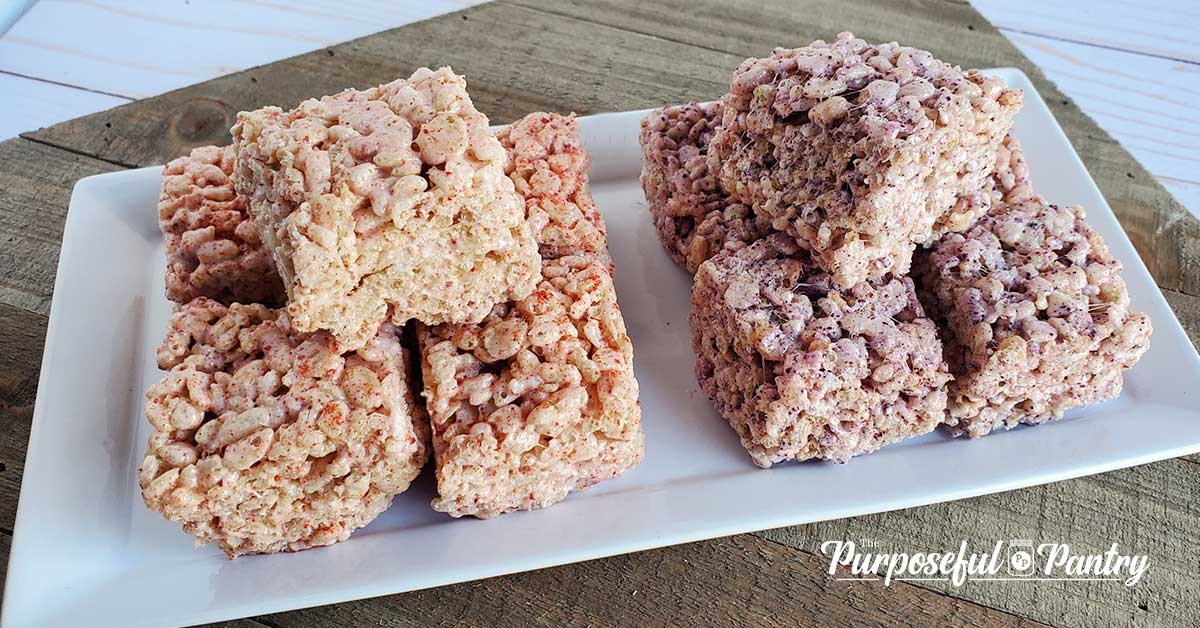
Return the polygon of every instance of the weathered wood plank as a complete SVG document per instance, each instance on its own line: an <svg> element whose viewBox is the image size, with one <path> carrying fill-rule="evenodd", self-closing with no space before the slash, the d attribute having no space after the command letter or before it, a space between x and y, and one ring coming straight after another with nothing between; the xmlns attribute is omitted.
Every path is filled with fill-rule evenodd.
<svg viewBox="0 0 1200 628"><path fill-rule="evenodd" d="M227 76L37 131L28 137L109 160L140 165L158 164L202 143L228 143L228 132L237 111L273 104L288 106L312 96L372 85L409 75L416 67L449 65L467 77L474 102L496 122L506 122L536 109L586 113L642 107L702 95L719 96L728 74L740 58L608 27L514 6L488 4ZM662 62L671 59L671 70L665 73Z"/></svg>
<svg viewBox="0 0 1200 628"><path fill-rule="evenodd" d="M15 517L31 423L47 320L46 316L26 311L10 305L0 303L0 531L12 531Z"/></svg>
<svg viewBox="0 0 1200 628"><path fill-rule="evenodd" d="M657 626L682 625L731 626L757 625L770 627L868 625L920 626L943 625L1034 626L1042 624L902 583L887 588L835 581L823 572L827 563L818 556L748 535L740 536L632 554L478 582L267 616L266 621L281 628L323 625L416 626L492 626L497 624L529 626Z"/></svg>
<svg viewBox="0 0 1200 628"><path fill-rule="evenodd" d="M11 545L12 539L10 534L6 532L0 532L0 603L4 602L2 595L7 575L8 560L11 549Z"/></svg>
<svg viewBox="0 0 1200 628"><path fill-rule="evenodd" d="M816 552L824 540L874 541L871 551L956 551L962 541L984 552L997 542L1013 539L1067 543L1078 552L1101 553L1117 542L1122 552L1148 554L1151 566L1135 588L1111 582L981 582L955 588L948 583L932 582L918 584L990 607L1061 626L1121 625L1200 625L1200 579L1196 578L1200 539L1184 531L1194 529L1200 514L1200 464L1183 460L1172 460L1079 479L938 505L758 533L758 535L800 549Z"/></svg>
<svg viewBox="0 0 1200 628"><path fill-rule="evenodd" d="M717 3L695 3L688 0L631 3L620 0L505 0L547 12L638 32L744 57L767 55L775 46L800 46L816 38L830 38L839 31L849 30L869 40L895 40L925 47L938 56L966 67L1016 66L1027 74L1045 99L1133 241L1160 286L1200 297L1200 273L1184 271L1200 265L1200 221L1173 198L1134 158L1070 100L970 5L947 2L895 2L888 0L857 2L851 10L841 0L806 1L802 10L790 3L766 3L753 0L733 0Z"/></svg>
<svg viewBox="0 0 1200 628"><path fill-rule="evenodd" d="M1163 290L1164 295L1194 346L1200 349L1200 298L1171 290Z"/></svg>
<svg viewBox="0 0 1200 628"><path fill-rule="evenodd" d="M44 314L48 312L53 288L62 233L72 187L78 179L95 174L122 169L113 164L71 153L21 138L0 142L0 232L0 302Z"/></svg>

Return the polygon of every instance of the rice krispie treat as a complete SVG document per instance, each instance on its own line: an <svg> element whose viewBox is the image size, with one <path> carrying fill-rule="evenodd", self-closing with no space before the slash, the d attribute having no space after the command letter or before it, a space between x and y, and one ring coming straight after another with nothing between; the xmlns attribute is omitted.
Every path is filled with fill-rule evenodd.
<svg viewBox="0 0 1200 628"><path fill-rule="evenodd" d="M239 192L247 196L264 241L273 252L289 293L288 312L297 331L328 330L349 349L364 345L388 316L397 325L414 318L430 324L480 321L496 303L526 297L537 283L540 257L522 204L504 170L505 152L468 96L465 80L446 67L436 71L421 68L410 77L363 91L347 90L336 95L306 101L287 113L275 107L240 113L232 131L238 153L234 180Z"/></svg>
<svg viewBox="0 0 1200 628"><path fill-rule="evenodd" d="M189 155L177 158L164 167L158 211L160 227L164 235L167 258L166 291L168 299L183 304L202 295L224 303L249 302L276 305L285 302L286 294L270 253L262 244L248 211L245 197L237 194L230 176L234 165L233 147L206 146L194 149Z"/></svg>
<svg viewBox="0 0 1200 628"><path fill-rule="evenodd" d="M698 383L739 436L756 465L767 468L776 462L817 458L841 462L905 438L930 432L943 420L947 398L945 385L949 378L935 324L925 316L909 278L888 278L860 283L849 289L838 288L829 274L818 269L790 236L775 234L736 252L724 253L703 264L695 276L690 317Z"/></svg>
<svg viewBox="0 0 1200 628"><path fill-rule="evenodd" d="M731 201L721 188L708 163L708 144L721 122L722 106L720 102L669 106L653 111L642 120L639 139L643 155L641 182L660 241L674 261L694 274L701 263L724 250L737 250L767 234L770 226L766 220L755 215L748 206Z"/></svg>
<svg viewBox="0 0 1200 628"><path fill-rule="evenodd" d="M641 462L643 449L637 381L634 377L631 348L605 257L573 255L543 261L542 280L528 298L498 306L478 325L418 326L427 406L432 420L439 495L432 507L456 517L467 515L485 518L506 512L544 507L564 499L570 491L581 490L619 474Z"/></svg>
<svg viewBox="0 0 1200 628"><path fill-rule="evenodd" d="M934 58L930 53L892 43L873 45L843 32L832 42L819 41L798 49L776 49L769 58L747 60L735 71L724 105L723 121L709 144L708 160L727 192L766 216L775 229L790 233L812 252L814 261L843 287L888 274L907 274L915 245L931 242L944 232L965 230L986 209L978 203L958 203L988 185L997 150L1022 102L1022 93L975 70L964 71Z"/></svg>
<svg viewBox="0 0 1200 628"><path fill-rule="evenodd" d="M527 214L532 225L542 258L547 259L582 253L608 255L605 224L590 194L588 183L589 158L584 149L577 121L572 117L553 113L533 112L498 132L497 137L509 155L506 170L518 193L525 201Z"/></svg>
<svg viewBox="0 0 1200 628"><path fill-rule="evenodd" d="M1102 238L1085 222L1082 208L1050 205L1039 197L1031 196L1012 205L1001 205L962 234L948 234L916 260L915 269L932 314L944 324L945 356L955 379L950 385L948 428L956 435L982 436L999 427L1011 428L1020 423L1035 424L1062 416L1065 410L1116 397L1121 390L1123 371L1132 366L1147 349L1152 324L1145 314L1129 312L1129 296L1120 274L1121 264L1113 258Z"/></svg>
<svg viewBox="0 0 1200 628"><path fill-rule="evenodd" d="M409 355L391 324L382 324L378 334L357 351L343 354L329 333L304 334L294 331L285 312L258 305L224 305L202 297L178 309L158 354L159 367L170 371L147 392L146 415L154 429L138 475L146 505L197 538L197 545L215 541L229 556L294 551L340 542L388 508L394 496L406 490L428 458L428 418L414 398L415 377Z"/></svg>

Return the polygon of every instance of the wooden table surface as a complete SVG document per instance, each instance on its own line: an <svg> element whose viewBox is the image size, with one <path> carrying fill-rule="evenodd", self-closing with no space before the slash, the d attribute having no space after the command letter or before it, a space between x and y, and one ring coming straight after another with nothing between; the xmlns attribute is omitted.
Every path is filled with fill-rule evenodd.
<svg viewBox="0 0 1200 628"><path fill-rule="evenodd" d="M944 0L813 1L799 8L786 1L716 0L689 2L501 0L117 107L0 143L0 555L7 561L61 234L71 187L82 176L163 162L197 145L228 142L227 132L236 111L272 104L292 105L307 96L375 84L408 74L416 66L449 64L468 76L474 101L499 124L538 109L585 114L715 97L724 91L729 71L745 57L848 30L872 40L897 40L928 48L940 57L970 67L1017 66L1031 77L1071 139L1194 341L1200 337L1200 225L1123 148L1086 116L966 2ZM975 624L1002 625L1200 625L1200 457L1187 457L1065 482L926 507L736 536L448 587L230 622L230 626L407 625L657 625L701 622L712 625ZM955 588L944 583L858 583L833 581L817 546L826 539L873 540L881 550L942 551L957 548L961 540L986 544L1014 538L1066 542L1083 551L1103 551L1113 543L1150 556L1150 571L1132 588L1101 582L986 582ZM79 417L83 420L134 420L128 417Z"/></svg>
<svg viewBox="0 0 1200 628"><path fill-rule="evenodd" d="M5 0L0 0L0 93L0 141L28 131L302 53L478 4L487 0L426 0L398 3L391 0L306 0L302 3L280 3L255 0L87 0L8 0L15 23L4 33ZM1200 119L1191 100L1200 85L1200 48L1188 33L1188 22L1200 19L1195 0L973 0L969 1L1088 115L1116 139L1193 214L1200 217L1200 152L1188 150L1200 135ZM18 17L16 10L26 3L29 10Z"/></svg>

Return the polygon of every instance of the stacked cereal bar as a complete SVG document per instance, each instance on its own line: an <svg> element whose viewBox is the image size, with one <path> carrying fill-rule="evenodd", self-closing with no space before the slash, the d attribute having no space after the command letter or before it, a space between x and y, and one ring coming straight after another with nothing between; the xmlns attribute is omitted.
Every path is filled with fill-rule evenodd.
<svg viewBox="0 0 1200 628"><path fill-rule="evenodd" d="M147 507L180 524L202 544L215 541L229 556L299 550L339 542L386 510L395 495L406 490L428 458L426 414L414 398L415 383L409 355L392 325L382 324L377 335L355 352L344 355L328 332L297 333L285 312L258 305L224 305L201 297L177 310L158 356L159 367L170 371L147 392L147 416L154 429L138 477Z"/></svg>
<svg viewBox="0 0 1200 628"><path fill-rule="evenodd" d="M704 261L725 250L737 250L767 234L769 225L743 204L732 202L720 186L708 163L708 144L721 121L722 107L720 102L671 106L653 111L642 120L639 139L643 155L643 170L641 182L660 241L674 260L693 275Z"/></svg>
<svg viewBox="0 0 1200 628"><path fill-rule="evenodd" d="M285 302L286 294L269 251L263 247L256 229L248 213L246 199L236 193L230 176L233 170L234 153L231 147L208 146L195 149L190 154L171 161L164 168L158 214L167 253L166 291L169 299L181 304L203 295L226 304L235 302L277 305Z"/></svg>
<svg viewBox="0 0 1200 628"><path fill-rule="evenodd" d="M287 113L274 106L240 114L232 130L237 151L236 187L247 199L264 241L273 252L288 290L288 313L297 331L328 330L348 349L364 345L388 317L397 325L414 318L430 324L478 322L498 303L527 297L538 280L540 259L522 203L505 171L505 151L488 128L488 120L472 105L464 79L445 67L435 71L421 68L408 78L363 91L347 90L337 95L307 100Z"/></svg>
<svg viewBox="0 0 1200 628"><path fill-rule="evenodd" d="M708 158L726 192L768 218L774 228L794 235L841 287L848 287L866 279L907 274L915 245L930 242L944 232L963 230L987 209L982 203L959 202L960 197L972 198L986 184L1000 146L1022 101L1020 90L1007 90L1003 81L941 62L927 52L891 43L874 45L843 32L832 42L818 41L798 49L778 49L768 58L747 60L734 72L721 123L708 146Z"/></svg>
<svg viewBox="0 0 1200 628"><path fill-rule="evenodd" d="M841 462L899 440L931 431L944 419L948 374L934 323L926 318L909 278L888 278L860 283L849 289L838 288L830 274L818 269L790 236L777 233L736 252L719 255L701 266L695 277L690 320L699 384L735 430L756 464L764 468L781 461L819 458Z"/></svg>
<svg viewBox="0 0 1200 628"><path fill-rule="evenodd" d="M426 400L433 426L439 497L433 503L434 508L452 515L486 517L510 511L543 507L563 499L570 491L583 489L619 474L641 462L643 448L637 382L633 374L632 348L616 298L603 225L587 193L586 161L573 119L535 112L501 135L515 167L511 173L528 202L546 209L549 222L537 230L544 252L541 279L532 295L496 306L480 324L418 326Z"/></svg>
<svg viewBox="0 0 1200 628"><path fill-rule="evenodd" d="M1152 326L1147 315L1129 312L1129 297L1119 273L1122 265L1113 258L1102 238L1085 222L1082 208L1052 206L1035 195L1017 195L1011 204L1002 204L961 234L947 234L916 262L915 271L930 302L930 310L944 322L946 339L945 355L955 379L950 386L948 425L953 433L979 437L998 427L1010 428L1020 423L1034 424L1062 416L1064 411L1118 396L1121 389L1123 371L1131 367L1147 349Z"/></svg>
<svg viewBox="0 0 1200 628"><path fill-rule="evenodd" d="M530 114L498 132L497 137L507 152L508 160L505 171L513 182L517 193L524 199L528 218L533 228L542 258L549 259L580 253L608 256L605 224L588 190L589 158L584 149L576 120L572 117L539 112Z"/></svg>

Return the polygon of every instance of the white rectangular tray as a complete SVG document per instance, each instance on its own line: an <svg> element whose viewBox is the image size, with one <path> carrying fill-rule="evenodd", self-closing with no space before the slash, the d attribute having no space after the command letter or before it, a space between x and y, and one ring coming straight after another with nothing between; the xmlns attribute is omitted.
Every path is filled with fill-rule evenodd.
<svg viewBox="0 0 1200 628"><path fill-rule="evenodd" d="M143 392L158 376L153 355L167 325L170 307L163 295L164 254L155 219L158 167L83 178L73 192L63 242L8 574L2 621L8 627L71 625L136 627L192 624L412 590L736 533L934 503L1076 477L1200 451L1200 359L1065 136L1026 77L1014 69L994 70L1027 94L1014 130L1026 151L1036 187L1052 202L1082 204L1125 268L1134 307L1152 315L1155 330L1148 354L1129 372L1122 397L1046 425L998 433L973 442L931 434L840 465L825 463L787 464L757 470L695 384L687 318L690 278L670 261L657 242L637 180L641 160L636 138L641 112L605 114L580 119L592 166L593 193L609 227L620 301L633 342L647 441L645 462L631 473L573 496L548 510L507 515L488 520L455 520L431 510L429 478L404 495L381 518L342 545L294 554L228 560L214 547L194 549L190 537L143 506L134 478L149 430L142 414Z"/></svg>

